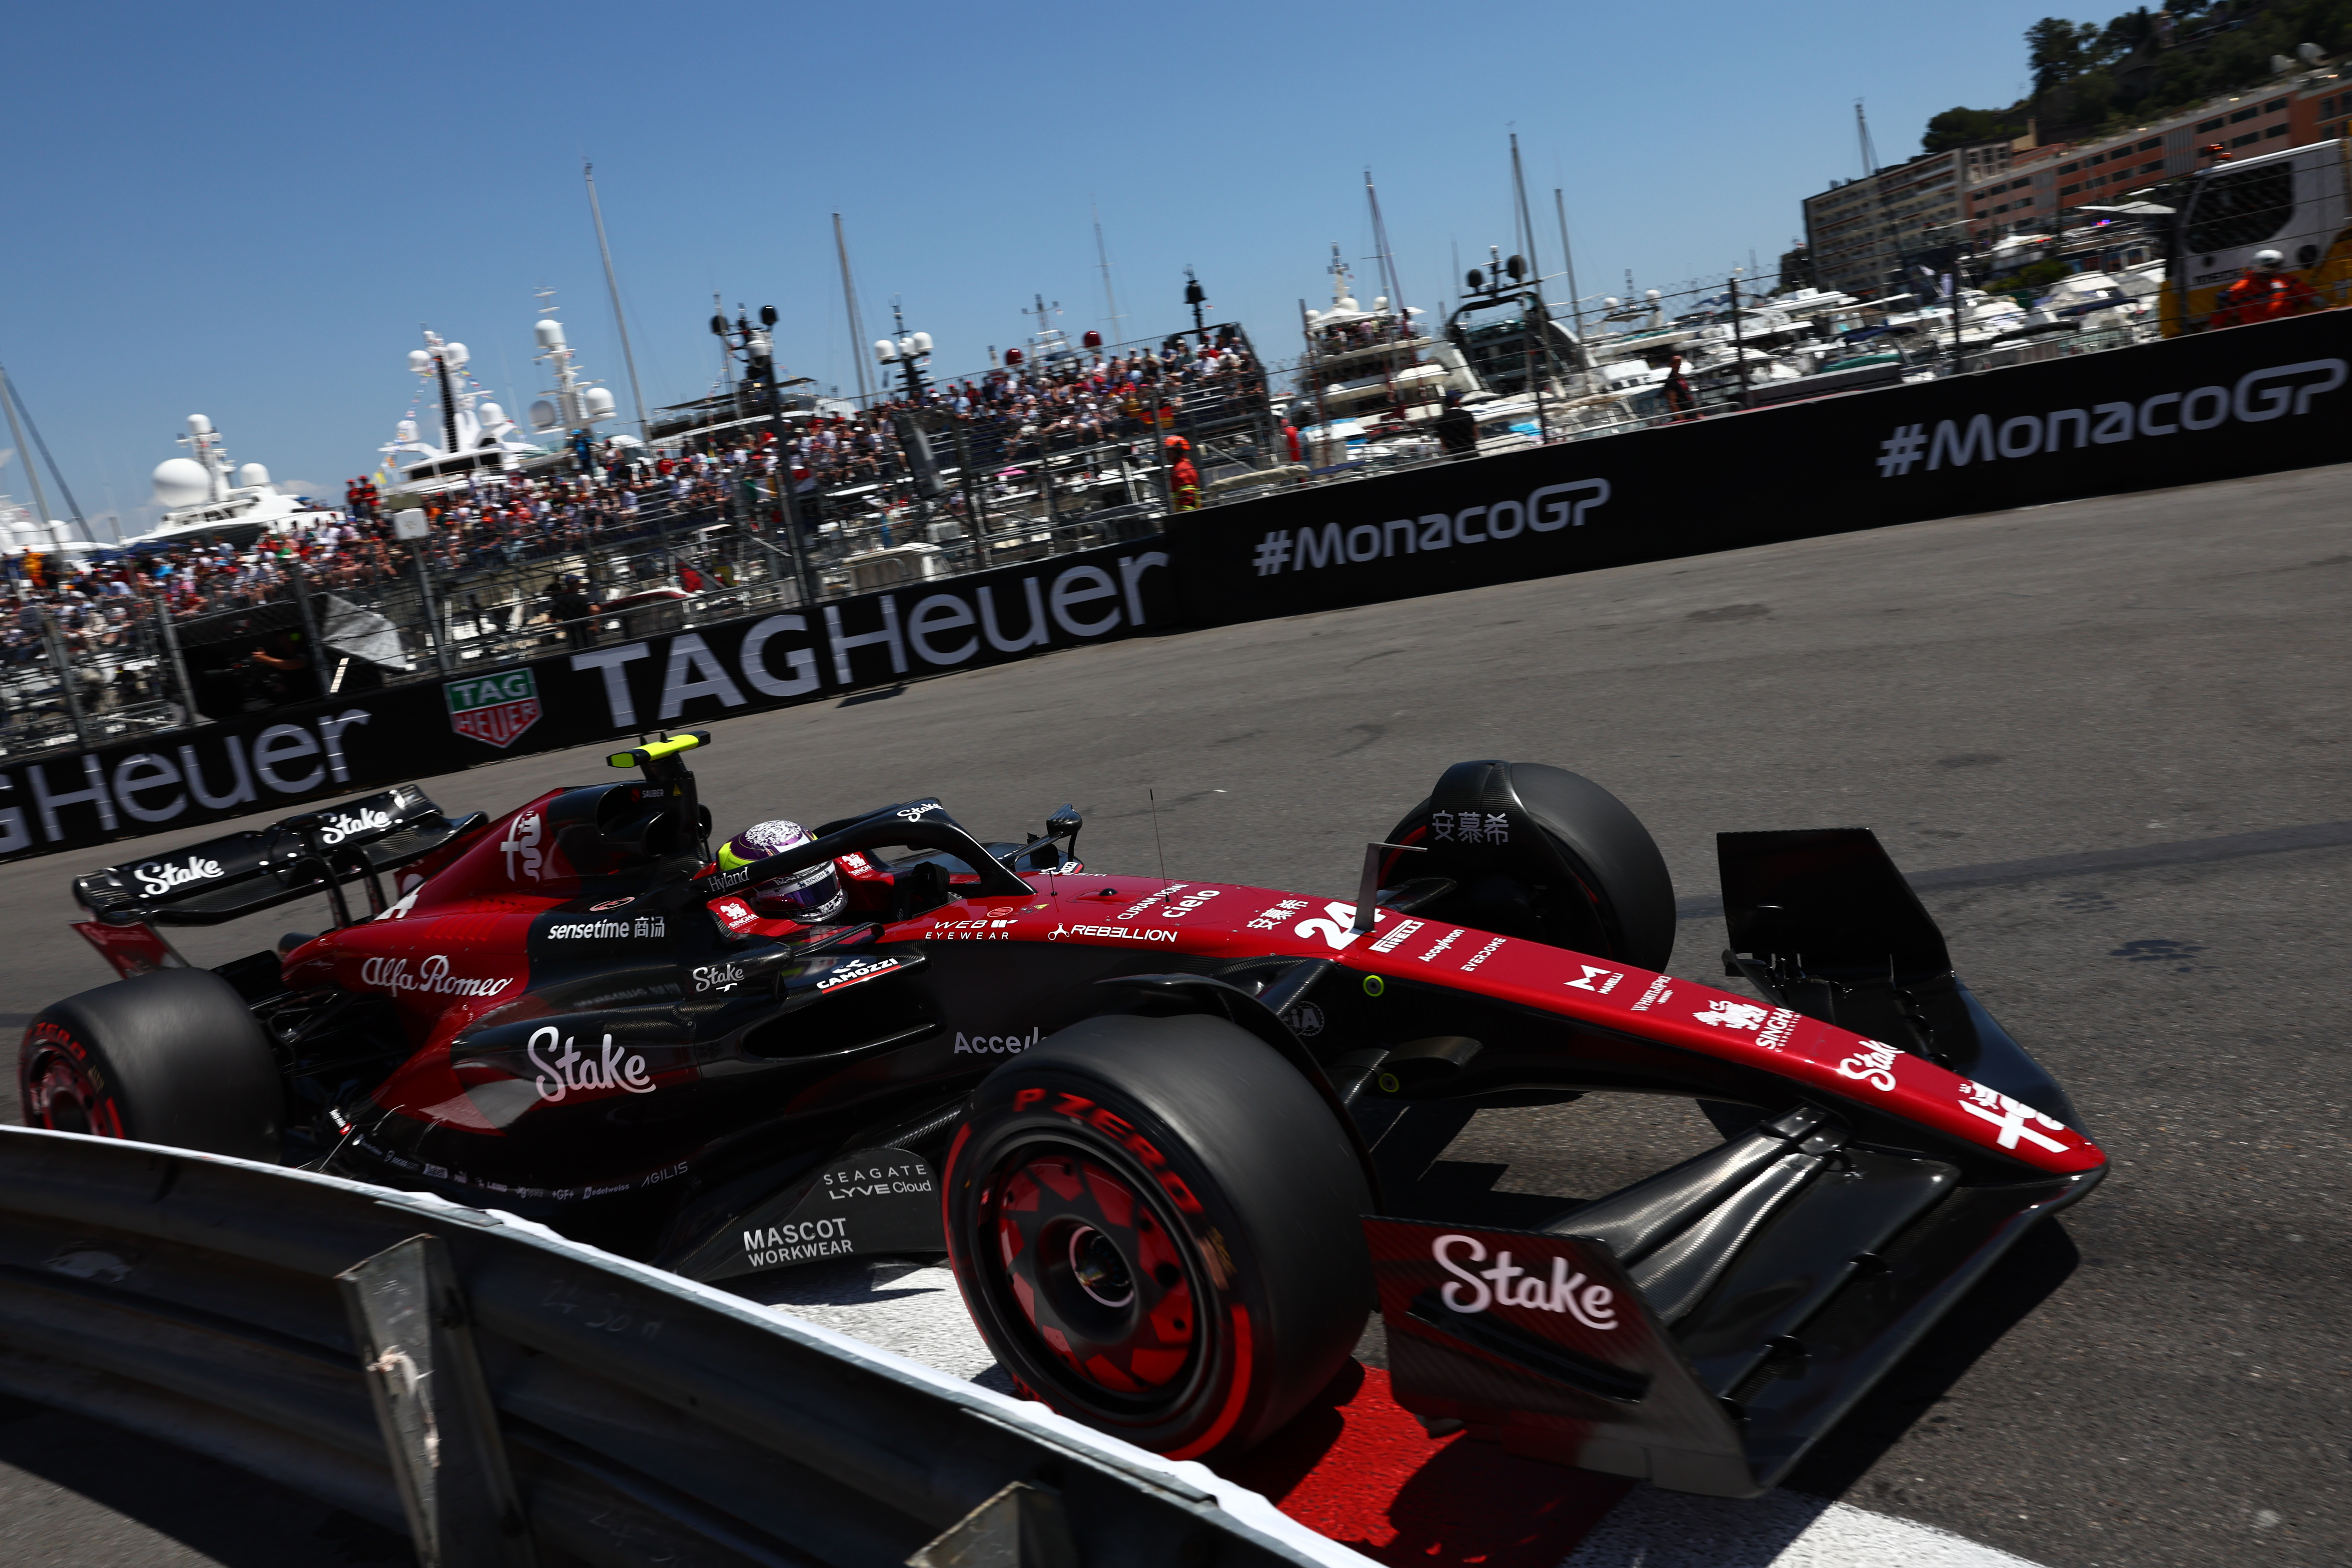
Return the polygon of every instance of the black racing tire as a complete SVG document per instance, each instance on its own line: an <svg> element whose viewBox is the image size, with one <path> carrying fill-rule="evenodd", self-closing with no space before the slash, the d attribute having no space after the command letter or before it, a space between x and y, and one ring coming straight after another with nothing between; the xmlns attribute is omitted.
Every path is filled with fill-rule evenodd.
<svg viewBox="0 0 2352 1568"><path fill-rule="evenodd" d="M951 1267L976 1325L1000 1362L1025 1390L1065 1415L1175 1458L1207 1458L1243 1452L1288 1421L1347 1364L1373 1299L1360 1220L1372 1206L1361 1164L1330 1110L1295 1068L1254 1036L1219 1017L1113 1016L1088 1019L1045 1040L984 1079L945 1163L942 1205Z"/></svg>
<svg viewBox="0 0 2352 1568"><path fill-rule="evenodd" d="M263 1030L236 989L210 970L168 969L88 990L42 1010L27 1026L18 1056L19 1094L26 1125L109 1136L273 1163L279 1155L285 1092Z"/></svg>
<svg viewBox="0 0 2352 1568"><path fill-rule="evenodd" d="M1430 906L1427 913L1504 934L1524 936L1662 973L1670 960L1676 932L1675 900L1670 873L1654 838L1633 812L1604 787L1583 776L1547 763L1507 763L1510 785L1574 874L1581 910L1526 908L1516 921L1499 912L1514 901L1482 889L1466 889ZM1387 841L1395 844L1428 843L1433 801L1424 797L1391 829ZM1390 871L1400 881L1419 873L1412 862L1424 857L1393 856Z"/></svg>

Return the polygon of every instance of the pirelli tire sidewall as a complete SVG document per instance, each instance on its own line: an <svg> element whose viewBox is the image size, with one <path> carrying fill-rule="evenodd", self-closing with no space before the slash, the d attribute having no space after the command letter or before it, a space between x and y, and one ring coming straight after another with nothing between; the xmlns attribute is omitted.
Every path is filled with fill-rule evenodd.
<svg viewBox="0 0 2352 1568"><path fill-rule="evenodd" d="M40 1011L26 1028L19 1056L19 1101L28 1125L45 1125L34 1100L47 1074L61 1068L73 1074L89 1105L89 1132L271 1163L279 1159L286 1090L263 1030L236 989L210 969L167 969L82 992Z"/></svg>
<svg viewBox="0 0 2352 1568"><path fill-rule="evenodd" d="M1087 1020L1044 1041L985 1079L947 1158L941 1203L950 1263L976 1325L1003 1366L1029 1392L1063 1414L1172 1458L1204 1458L1244 1451L1289 1420L1348 1363L1373 1297L1360 1220L1372 1206L1360 1162L1331 1111L1297 1069L1255 1037L1221 1017L1113 1016ZM1149 1194L1156 1214L1182 1237L1197 1310L1198 1336L1185 1374L1152 1397L1122 1401L1069 1374L1015 1303L990 1215L987 1186L1022 1150L1058 1143Z"/></svg>

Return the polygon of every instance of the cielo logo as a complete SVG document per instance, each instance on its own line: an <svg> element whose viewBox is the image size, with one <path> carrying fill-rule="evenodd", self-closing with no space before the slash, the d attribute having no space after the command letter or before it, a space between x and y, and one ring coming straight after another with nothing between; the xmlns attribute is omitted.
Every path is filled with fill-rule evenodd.
<svg viewBox="0 0 2352 1568"><path fill-rule="evenodd" d="M136 868L133 873L149 897L160 897L184 884L215 879L223 876L223 868L217 861L199 856L192 856L180 866L158 861Z"/></svg>
<svg viewBox="0 0 2352 1568"><path fill-rule="evenodd" d="M1582 1271L1571 1272L1566 1257L1552 1256L1549 1280L1514 1265L1509 1250L1497 1251L1492 1267L1475 1272L1455 1261L1451 1254L1458 1248L1474 1263L1486 1260L1487 1247L1475 1237L1451 1233L1435 1238L1432 1245L1432 1258L1457 1279L1443 1287L1442 1299L1449 1309L1463 1315L1484 1312L1493 1306L1516 1306L1568 1315L1589 1329L1612 1331L1618 1327L1612 1288L1588 1282Z"/></svg>
<svg viewBox="0 0 2352 1568"><path fill-rule="evenodd" d="M1937 421L1931 435L1925 422L1898 426L1880 446L1875 461L1882 478L1906 477L1924 461L1924 472L1994 461L2213 429L2233 418L2242 424L2259 424L2311 412L2314 399L2344 386L2347 376L2347 362L2326 357L2245 372L2231 385L2213 384L2079 407L2002 416L1989 413Z"/></svg>

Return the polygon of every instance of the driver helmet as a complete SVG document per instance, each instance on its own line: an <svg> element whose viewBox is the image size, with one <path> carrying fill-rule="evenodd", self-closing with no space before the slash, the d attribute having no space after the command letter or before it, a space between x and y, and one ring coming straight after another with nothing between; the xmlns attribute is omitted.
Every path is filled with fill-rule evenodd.
<svg viewBox="0 0 2352 1568"><path fill-rule="evenodd" d="M804 923L817 923L835 917L844 908L846 899L834 863L828 860L802 871L756 885L747 891L755 912L767 917L790 919ZM722 871L734 869L813 841L803 826L787 819L772 819L753 825L729 839L719 851L718 865Z"/></svg>
<svg viewBox="0 0 2352 1568"><path fill-rule="evenodd" d="M2254 264L2259 269L2274 270L2283 266L2284 258L2282 252L2273 248L2266 248L2257 252L2253 258Z"/></svg>

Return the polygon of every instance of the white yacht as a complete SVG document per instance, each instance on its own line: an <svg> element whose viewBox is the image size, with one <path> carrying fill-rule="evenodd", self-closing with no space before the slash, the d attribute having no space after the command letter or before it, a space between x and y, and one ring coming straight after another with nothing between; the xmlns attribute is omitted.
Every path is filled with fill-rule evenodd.
<svg viewBox="0 0 2352 1568"><path fill-rule="evenodd" d="M379 448L398 469L399 478L389 489L417 495L466 487L477 478L502 475L530 458L548 456L548 448L526 440L520 426L465 372L469 357L465 343L446 341L427 329L425 347L409 353L409 368L437 398L439 443L424 438L413 404L410 414L398 422L394 439ZM610 417L610 395L600 387L578 389L566 380L562 389L584 402L600 399L598 417ZM551 345L544 330L539 335L545 353L562 353L558 376L571 369L558 326Z"/></svg>
<svg viewBox="0 0 2352 1568"><path fill-rule="evenodd" d="M201 413L187 416L188 434L177 439L194 455L167 459L154 469L150 479L156 501L167 509L157 528L123 542L125 547L163 545L200 537L221 542L247 545L264 533L281 533L301 525L341 520L340 510L279 492L262 463L233 465L211 420Z"/></svg>

